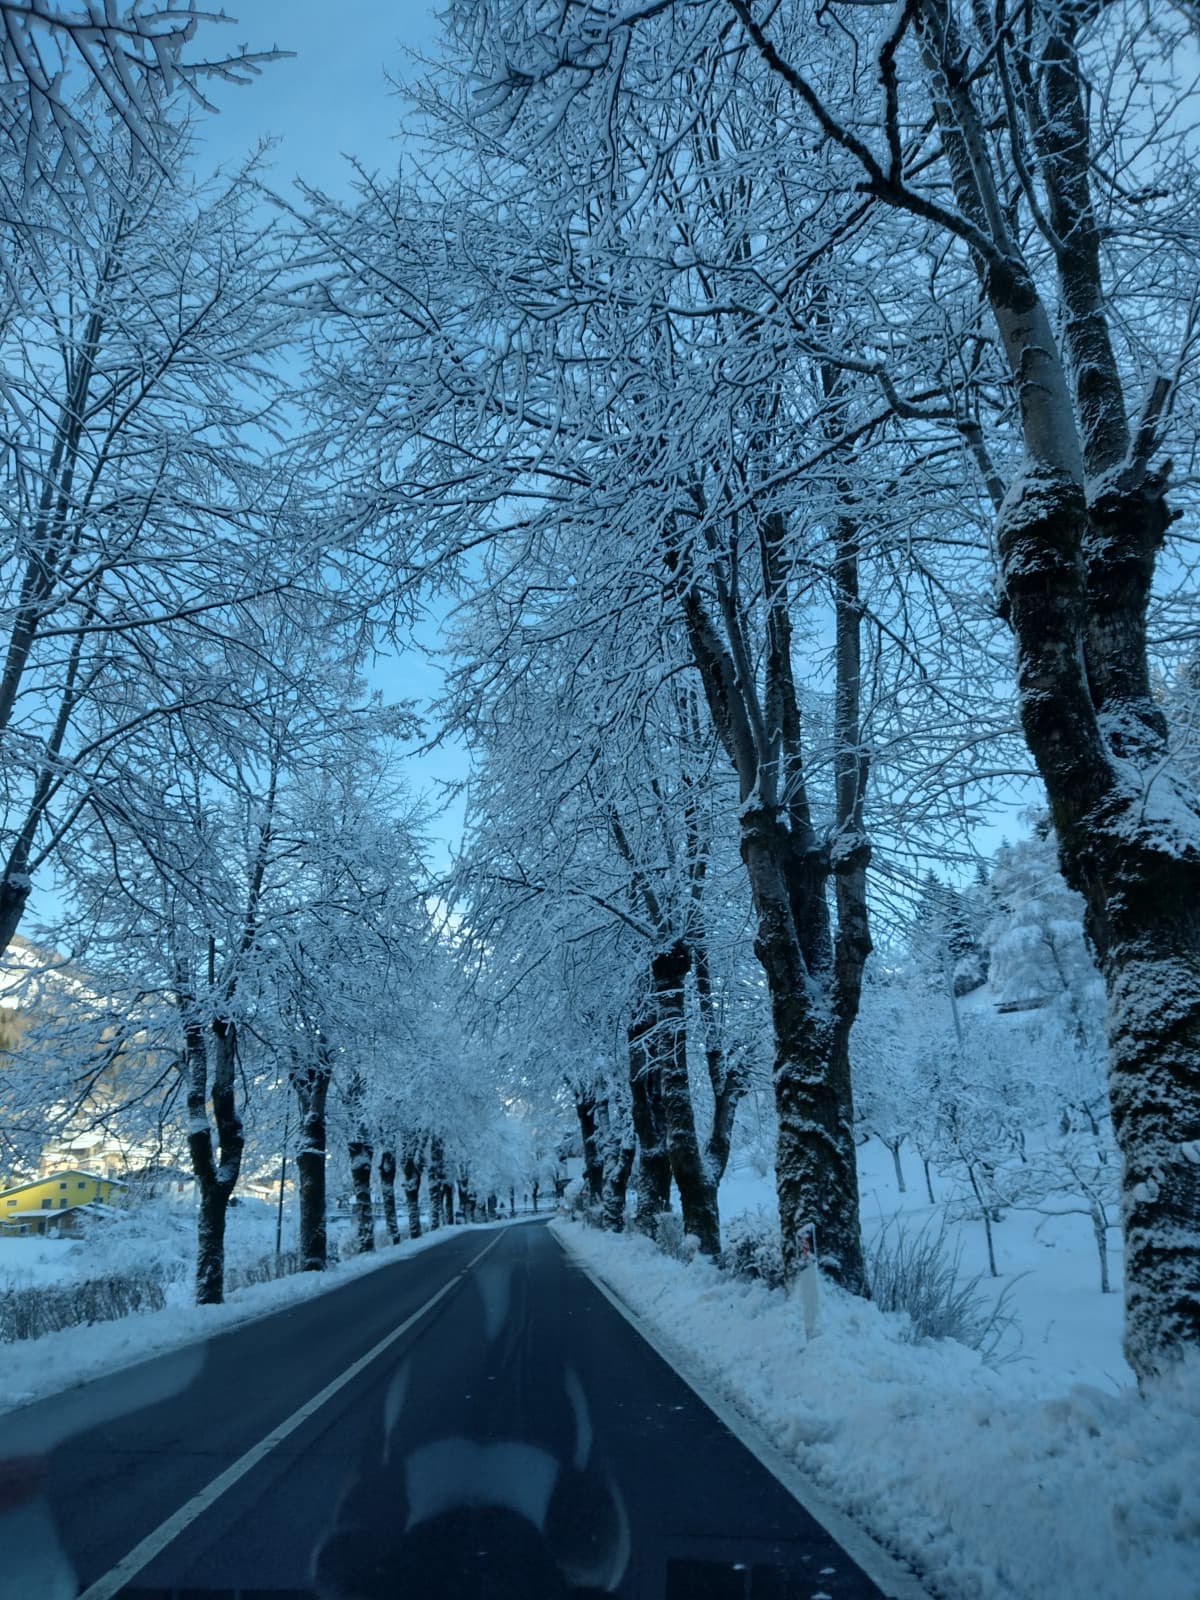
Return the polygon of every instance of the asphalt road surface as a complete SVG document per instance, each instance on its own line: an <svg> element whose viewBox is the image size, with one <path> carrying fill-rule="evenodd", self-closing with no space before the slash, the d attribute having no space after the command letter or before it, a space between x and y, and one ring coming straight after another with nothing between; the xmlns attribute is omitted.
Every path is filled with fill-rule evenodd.
<svg viewBox="0 0 1200 1600"><path fill-rule="evenodd" d="M450 1233L444 1243L285 1310L0 1419L0 1600L113 1600L526 1600L614 1594L633 1600L869 1600L884 1593L653 1351L540 1224Z"/></svg>

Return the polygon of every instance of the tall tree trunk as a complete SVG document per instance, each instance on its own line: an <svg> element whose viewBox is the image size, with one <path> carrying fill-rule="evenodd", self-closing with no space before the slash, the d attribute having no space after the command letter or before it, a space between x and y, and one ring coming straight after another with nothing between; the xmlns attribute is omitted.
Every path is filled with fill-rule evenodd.
<svg viewBox="0 0 1200 1600"><path fill-rule="evenodd" d="M420 1238L422 1231L419 1200L423 1164L418 1143L406 1141L402 1150L402 1167L409 1233L410 1238ZM436 1222L431 1222L431 1226L436 1227Z"/></svg>
<svg viewBox="0 0 1200 1600"><path fill-rule="evenodd" d="M603 1199L602 1219L604 1227L615 1232L622 1232L625 1226L627 1189L636 1154L635 1139L629 1138L621 1141L606 1165L606 1178Z"/></svg>
<svg viewBox="0 0 1200 1600"><path fill-rule="evenodd" d="M374 1152L365 1130L360 1129L356 1138L349 1142L348 1153L354 1200L355 1218L356 1246L359 1253L371 1252L375 1249L373 1205L371 1191L371 1178Z"/></svg>
<svg viewBox="0 0 1200 1600"><path fill-rule="evenodd" d="M715 1184L719 1185L727 1168L737 1108L745 1092L746 1076L743 1062L739 1059L731 1060L724 1046L712 988L706 937L701 929L694 929L692 934L693 970L704 1041L704 1052L714 1104L712 1122L705 1150L706 1162Z"/></svg>
<svg viewBox="0 0 1200 1600"><path fill-rule="evenodd" d="M785 1268L790 1278L801 1266L801 1229L814 1223L821 1267L836 1281L857 1294L866 1292L866 1273L862 1247L848 1049L837 1049L828 969L819 957L806 959L794 911L817 922L826 915L824 895L825 864L802 855L778 817L752 807L743 813L741 847L758 919L755 952L766 974L774 1028L773 1078L778 1125L776 1175Z"/></svg>
<svg viewBox="0 0 1200 1600"><path fill-rule="evenodd" d="M651 964L654 1005L658 1023L649 1035L649 1046L658 1063L671 1173L679 1192L685 1234L697 1238L701 1252L714 1257L720 1252L720 1234L715 1181L701 1152L696 1131L688 1071L686 1041L685 982L692 955L688 945L680 940L670 949L655 955Z"/></svg>
<svg viewBox="0 0 1200 1600"><path fill-rule="evenodd" d="M802 1265L801 1228L815 1223L821 1267L846 1289L867 1292L859 1209L849 1042L860 993L854 983L869 950L864 889L869 850L860 822L866 763L854 723L849 762L835 749L835 772L842 772L834 838L822 841L813 825L804 760L800 708L792 664L786 529L782 516L766 511L757 520L758 555L762 574L764 637L752 647L747 632L758 613L737 594L737 563L711 565L714 606L676 529L668 531L665 558L714 727L738 774L740 847L756 915L755 952L766 977L774 1031L773 1078L777 1119L776 1179L785 1274L791 1279ZM858 681L843 685L842 673L855 659L839 635L860 625L856 597L837 604L838 744L857 705ZM842 815L852 773L857 777L858 814ZM826 892L833 876L840 922L834 937ZM837 539L835 562L855 562L843 531ZM699 508L707 510L702 490L692 490ZM761 653L761 685L752 661Z"/></svg>
<svg viewBox="0 0 1200 1600"><path fill-rule="evenodd" d="M326 1103L332 1068L326 1052L320 1051L317 1059L294 1073L292 1079L300 1110L300 1131L296 1158L298 1175L300 1264L303 1271L322 1271L328 1264L326 1172Z"/></svg>
<svg viewBox="0 0 1200 1600"><path fill-rule="evenodd" d="M379 1171L385 1221L392 1243L396 1244L400 1242L400 1233L397 1214L395 1187L397 1164L394 1152L390 1149L385 1149L380 1153Z"/></svg>
<svg viewBox="0 0 1200 1600"><path fill-rule="evenodd" d="M210 1095L205 1031L196 1019L185 1023L185 1042L189 1128L188 1146L199 1195L196 1284L196 1304L220 1304L223 1300L226 1218L229 1199L239 1176L244 1140L242 1124L236 1108L236 1025L230 1020L216 1020L209 1031L212 1042L212 1078ZM218 1143L216 1157L206 1103L210 1096Z"/></svg>
<svg viewBox="0 0 1200 1600"><path fill-rule="evenodd" d="M998 507L997 541L1006 611L1015 641L1020 712L1025 736L1047 791L1064 877L1081 895L1108 996L1109 1086L1115 1137L1123 1160L1127 1358L1142 1380L1200 1341L1200 1030L1200 798L1170 760L1165 719L1151 692L1146 617L1155 568L1171 516L1165 497L1167 468L1152 469L1171 385L1164 377L1152 385L1140 418L1131 428L1107 317L1097 221L1090 194L1092 169L1086 78L1078 57L1077 34L1088 8L1069 4L1047 9L1039 59L1024 66L1024 105L1055 238L1058 306L1050 310L1009 226L995 176L980 153L988 147L953 15L945 0L924 0L917 18L955 197L966 226L974 229L973 258L1006 355L1018 402L1025 452L1021 476Z"/></svg>
<svg viewBox="0 0 1200 1600"><path fill-rule="evenodd" d="M661 1075L649 1048L649 1037L655 1026L654 1007L642 1002L628 1028L629 1074L632 1119L638 1146L638 1173L635 1227L653 1236L660 1215L670 1209L671 1170L666 1145L665 1113L662 1106Z"/></svg>
<svg viewBox="0 0 1200 1600"><path fill-rule="evenodd" d="M597 1121L597 1106L594 1097L577 1094L575 1101L581 1136L585 1182L589 1203L596 1207L602 1202L604 1187L604 1163L599 1144Z"/></svg>
<svg viewBox="0 0 1200 1600"><path fill-rule="evenodd" d="M430 1142L428 1181L428 1198L431 1231L438 1230L446 1219L444 1211L445 1203L446 1174L444 1144L440 1137L434 1136Z"/></svg>
<svg viewBox="0 0 1200 1600"><path fill-rule="evenodd" d="M898 1191L901 1195L906 1193L906 1186L901 1157L901 1148L903 1141L903 1137L890 1141L882 1141L892 1156L898 1187Z"/></svg>

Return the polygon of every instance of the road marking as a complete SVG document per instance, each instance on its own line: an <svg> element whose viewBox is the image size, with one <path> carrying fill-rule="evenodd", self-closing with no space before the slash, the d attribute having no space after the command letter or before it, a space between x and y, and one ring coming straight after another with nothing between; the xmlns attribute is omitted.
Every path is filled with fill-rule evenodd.
<svg viewBox="0 0 1200 1600"><path fill-rule="evenodd" d="M552 1226L549 1232L572 1261L630 1325L723 1424L881 1590L888 1600L931 1600L930 1594L914 1574L849 1516L825 1500L808 1478L779 1450L769 1442L743 1413L686 1365L684 1356L654 1331L600 1276L569 1239Z"/></svg>
<svg viewBox="0 0 1200 1600"><path fill-rule="evenodd" d="M472 1269L504 1236L501 1231L487 1246L418 1309L202 1489L133 1548L118 1564L82 1591L77 1600L112 1600L126 1584L146 1567L170 1543L283 1441L390 1347L467 1276Z"/></svg>

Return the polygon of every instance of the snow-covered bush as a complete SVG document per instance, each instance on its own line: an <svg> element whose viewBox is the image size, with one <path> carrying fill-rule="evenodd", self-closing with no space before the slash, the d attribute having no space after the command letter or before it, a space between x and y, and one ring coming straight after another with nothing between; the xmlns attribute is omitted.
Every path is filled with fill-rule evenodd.
<svg viewBox="0 0 1200 1600"><path fill-rule="evenodd" d="M271 1281L294 1274L301 1269L301 1256L299 1250L287 1250L277 1254L271 1253L254 1260L231 1266L227 1269L225 1283L226 1291L230 1293L248 1285ZM336 1242L330 1242L327 1254L327 1265L331 1267L337 1264L341 1253Z"/></svg>
<svg viewBox="0 0 1200 1600"><path fill-rule="evenodd" d="M682 1218L675 1212L668 1211L655 1216L649 1226L642 1224L642 1231L651 1238L661 1251L672 1258L681 1261L688 1260L691 1256L683 1226Z"/></svg>
<svg viewBox="0 0 1200 1600"><path fill-rule="evenodd" d="M739 1278L761 1281L771 1288L781 1287L784 1281L784 1268L777 1223L760 1207L756 1212L746 1212L729 1220L724 1229L724 1245L720 1261L726 1271Z"/></svg>
<svg viewBox="0 0 1200 1600"><path fill-rule="evenodd" d="M952 1339L978 1351L986 1363L997 1364L1013 1354L1008 1335L1015 1329L1015 1318L1007 1309L1008 1288L995 1297L985 1289L982 1275L962 1276L961 1247L950 1247L942 1225L934 1232L928 1225L915 1232L907 1231L897 1218L883 1228L868 1253L868 1275L872 1299L882 1311L907 1313L910 1339L914 1342L926 1339Z"/></svg>
<svg viewBox="0 0 1200 1600"><path fill-rule="evenodd" d="M166 1303L167 1281L162 1273L152 1270L80 1280L57 1287L36 1286L8 1289L0 1294L0 1343L30 1339L71 1327L113 1320L134 1313L162 1310Z"/></svg>

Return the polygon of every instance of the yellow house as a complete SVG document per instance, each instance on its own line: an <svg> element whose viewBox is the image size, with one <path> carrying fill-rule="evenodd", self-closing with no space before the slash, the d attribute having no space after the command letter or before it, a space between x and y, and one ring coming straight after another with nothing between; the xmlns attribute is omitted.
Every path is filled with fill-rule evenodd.
<svg viewBox="0 0 1200 1600"><path fill-rule="evenodd" d="M72 1232L82 1208L96 1203L109 1204L125 1186L121 1181L77 1170L66 1170L0 1192L0 1234L29 1233L44 1234L51 1230Z"/></svg>

